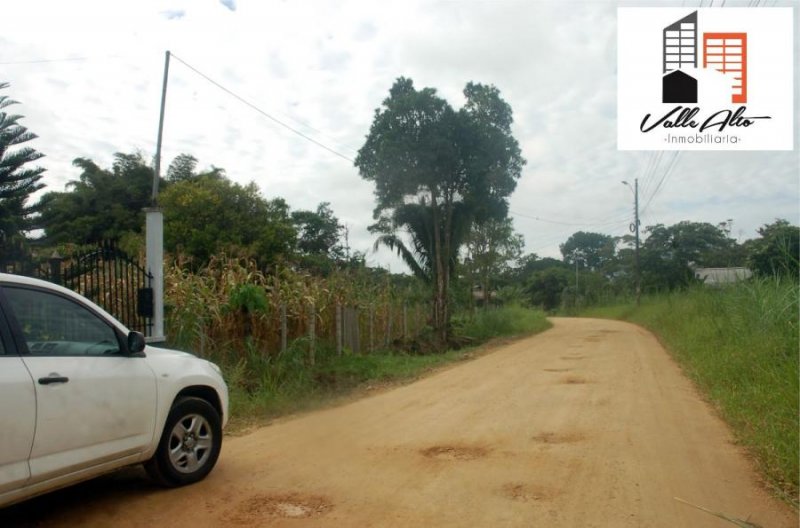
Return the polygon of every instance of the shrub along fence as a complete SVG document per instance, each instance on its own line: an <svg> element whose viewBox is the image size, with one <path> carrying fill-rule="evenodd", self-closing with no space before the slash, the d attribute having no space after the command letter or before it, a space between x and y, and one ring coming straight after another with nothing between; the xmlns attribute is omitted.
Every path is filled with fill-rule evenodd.
<svg viewBox="0 0 800 528"><path fill-rule="evenodd" d="M418 292L393 286L387 278L378 278L362 272L338 272L323 278L284 268L268 275L258 270L253 262L223 258L213 259L207 267L197 272L189 272L177 264L165 271L165 290L167 329L170 344L191 349L201 355L236 361L249 350L264 356L278 356L290 347L302 344L308 352L308 361L313 364L317 347L321 344L334 348L338 354L353 353L361 354L396 346L409 345L425 329L428 311Z"/></svg>

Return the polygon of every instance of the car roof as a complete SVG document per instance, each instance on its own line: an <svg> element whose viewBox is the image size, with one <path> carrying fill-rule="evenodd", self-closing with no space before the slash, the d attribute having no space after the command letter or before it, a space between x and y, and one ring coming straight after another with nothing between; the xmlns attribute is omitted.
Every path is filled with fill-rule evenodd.
<svg viewBox="0 0 800 528"><path fill-rule="evenodd" d="M78 302L88 305L114 323L118 329L127 335L130 330L126 327L112 315L91 300L65 287L43 280L14 274L0 273L0 286L7 285L21 285L32 286L53 291L70 298Z"/></svg>

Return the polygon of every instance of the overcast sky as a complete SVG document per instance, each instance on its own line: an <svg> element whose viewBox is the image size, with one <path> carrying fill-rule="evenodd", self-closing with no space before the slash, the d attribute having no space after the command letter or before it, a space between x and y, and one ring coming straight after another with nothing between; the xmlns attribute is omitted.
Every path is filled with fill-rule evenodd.
<svg viewBox="0 0 800 528"><path fill-rule="evenodd" d="M23 103L14 110L26 116L21 122L40 137L31 145L43 153L47 190L60 190L80 173L70 162L83 156L109 168L115 152L141 151L149 158L154 154L165 49L263 111L333 150L337 155L284 128L217 87L174 58L170 68L162 166L182 152L195 155L201 168L220 166L238 183L256 182L266 198L284 197L293 209L312 209L325 200L349 230L352 249L370 250L373 237L365 230L372 221L373 186L360 178L352 162L369 129L373 114L398 76L411 77L418 88L433 87L457 109L463 102L461 91L469 80L497 86L515 114L513 131L528 162L510 202L516 229L525 236L526 252L560 258L558 245L578 230L624 235L632 221L633 195L620 181L640 178L642 226L688 220L715 223L733 219L732 235L741 240L757 236L755 229L780 217L800 223L800 164L796 123L794 152L682 152L672 163L675 153L619 152L616 145L616 10L618 6L647 5L699 7L700 0L668 2L534 1L332 2L252 0L26 0L5 4L0 42L0 80L12 83L4 93ZM367 256L370 263L405 269L384 252ZM747 6L752 0L727 0L722 8ZM792 6L790 0L759 0L762 5ZM798 108L798 74L795 70L795 116ZM800 56L795 34L795 57Z"/></svg>

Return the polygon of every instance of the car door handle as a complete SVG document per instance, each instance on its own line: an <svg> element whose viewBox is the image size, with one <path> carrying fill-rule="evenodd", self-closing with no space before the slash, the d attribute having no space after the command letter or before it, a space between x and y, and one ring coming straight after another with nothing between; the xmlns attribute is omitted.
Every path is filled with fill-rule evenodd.
<svg viewBox="0 0 800 528"><path fill-rule="evenodd" d="M67 383L70 378L62 376L56 373L52 373L46 377L42 377L38 379L38 384L45 385L57 383Z"/></svg>

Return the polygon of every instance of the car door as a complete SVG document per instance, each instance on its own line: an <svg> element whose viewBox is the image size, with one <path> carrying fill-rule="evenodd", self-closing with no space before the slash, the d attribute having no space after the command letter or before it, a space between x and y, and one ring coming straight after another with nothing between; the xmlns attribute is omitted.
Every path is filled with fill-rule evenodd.
<svg viewBox="0 0 800 528"><path fill-rule="evenodd" d="M131 462L152 442L156 409L156 386L154 373L143 358L125 355L121 332L89 305L60 292L33 286L5 285L2 289L8 307L14 315L8 317L18 347L23 350L21 357L32 378L37 401L36 430L30 457L31 484L105 463Z"/></svg>
<svg viewBox="0 0 800 528"><path fill-rule="evenodd" d="M5 317L0 308L0 447L0 496L6 492L23 486L30 477L28 458L33 445L36 415L36 405L34 384L31 376L15 349Z"/></svg>

